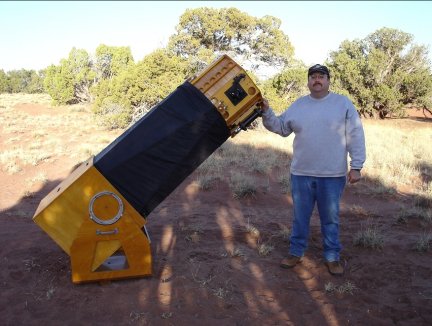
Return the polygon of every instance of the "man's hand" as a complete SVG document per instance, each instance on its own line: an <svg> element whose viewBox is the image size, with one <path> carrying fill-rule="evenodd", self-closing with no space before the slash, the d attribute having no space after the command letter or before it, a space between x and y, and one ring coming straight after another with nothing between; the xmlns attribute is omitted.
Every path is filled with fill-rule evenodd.
<svg viewBox="0 0 432 326"><path fill-rule="evenodd" d="M359 170L355 170L351 169L348 174L348 182L351 184L353 184L357 182L361 179L361 172Z"/></svg>
<svg viewBox="0 0 432 326"><path fill-rule="evenodd" d="M266 112L269 108L269 104L267 99L263 98L262 102L260 103L259 103L261 108L263 112Z"/></svg>

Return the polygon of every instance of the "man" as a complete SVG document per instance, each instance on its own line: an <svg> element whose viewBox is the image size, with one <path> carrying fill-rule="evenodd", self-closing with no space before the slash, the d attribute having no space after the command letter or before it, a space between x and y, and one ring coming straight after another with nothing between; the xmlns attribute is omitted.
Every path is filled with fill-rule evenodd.
<svg viewBox="0 0 432 326"><path fill-rule="evenodd" d="M310 219L316 202L319 214L324 253L324 259L330 273L334 275L343 275L344 269L340 262L341 245L339 239L339 212L340 200L347 178L349 183L357 183L361 177L361 172L366 156L364 132L358 113L351 101L345 96L329 92L330 80L330 73L327 67L317 64L308 69L308 87L311 93L298 99L280 116L275 115L265 98L262 103L263 117L263 124L269 130L285 137L294 132L293 153L291 168L291 188L293 203L293 222L290 240L289 256L281 261L281 268L291 268L301 261L308 243ZM350 169L348 170L348 153L350 158Z"/></svg>

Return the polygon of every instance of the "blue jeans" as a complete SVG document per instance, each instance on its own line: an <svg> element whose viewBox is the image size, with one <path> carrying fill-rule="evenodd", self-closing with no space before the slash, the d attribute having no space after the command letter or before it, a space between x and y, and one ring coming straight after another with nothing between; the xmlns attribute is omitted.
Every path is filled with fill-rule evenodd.
<svg viewBox="0 0 432 326"><path fill-rule="evenodd" d="M292 230L290 238L290 246L289 253L295 256L302 257L307 248L309 235L310 219L316 202L320 218L322 239L323 239L324 257L325 261L338 261L340 258L340 252L342 248L339 239L339 213L340 201L346 182L346 177L323 177L299 176L291 174L291 188L293 203L293 213L294 217Z"/></svg>

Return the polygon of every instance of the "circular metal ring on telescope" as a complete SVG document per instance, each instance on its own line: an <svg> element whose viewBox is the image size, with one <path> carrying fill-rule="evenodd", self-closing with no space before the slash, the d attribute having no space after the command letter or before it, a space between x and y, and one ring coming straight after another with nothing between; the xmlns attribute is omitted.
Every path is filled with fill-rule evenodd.
<svg viewBox="0 0 432 326"><path fill-rule="evenodd" d="M120 197L114 193L109 191L102 191L93 196L90 202L89 207L90 218L95 222L98 224L103 225L109 225L113 224L119 220L122 216L124 210L124 206ZM94 212L93 210L93 206L96 199L105 195L109 195L115 198L118 203L119 206L117 214L111 219L107 220L103 220L97 217Z"/></svg>

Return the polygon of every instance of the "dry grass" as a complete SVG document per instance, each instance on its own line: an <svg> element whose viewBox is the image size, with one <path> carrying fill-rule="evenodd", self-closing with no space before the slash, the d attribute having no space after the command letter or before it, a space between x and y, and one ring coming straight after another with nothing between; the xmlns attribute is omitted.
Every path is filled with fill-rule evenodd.
<svg viewBox="0 0 432 326"><path fill-rule="evenodd" d="M372 225L362 226L361 230L357 232L354 236L353 245L361 247L375 249L382 249L384 242L384 237L377 225L370 224Z"/></svg>
<svg viewBox="0 0 432 326"><path fill-rule="evenodd" d="M244 252L239 248L234 248L233 250L229 252L229 256L232 258L240 257L244 257L246 256Z"/></svg>
<svg viewBox="0 0 432 326"><path fill-rule="evenodd" d="M287 244L281 241L288 238L291 229L282 225L277 226L283 216L274 221L266 211L255 211L248 201L233 204L232 210L227 212L235 232L239 225L247 229L241 234L233 233L226 236L217 232L217 244L224 242L212 252L206 244L216 239L206 237L216 227L206 224L186 224L177 237L177 253L184 242L197 253L210 253L201 263L204 270L199 270L200 255L183 255L185 263L194 267L187 272L185 265L180 267L175 275L177 284L184 285L191 295L204 293L203 298L216 299L222 306L231 307L230 296L239 296L244 301L243 285L227 281L227 273L247 272L257 278L259 269L251 269L254 265L253 259L261 261L262 271L266 273L266 263L283 253ZM65 155L77 163L102 149L115 139L117 134L98 129L85 107L63 108L62 114L43 115L30 118L14 109L10 103L21 103L23 99L0 103L0 120L1 140L0 167L2 175L22 172L24 185L18 189L28 197L33 195L31 187L53 181L48 167L53 160L64 162ZM431 174L431 124L415 124L416 128L401 128L393 121L384 122L364 121L369 156L362 174L367 180L354 186L368 196L392 196L403 189L407 209L380 217L399 220L406 223L413 219L430 223L432 216L428 204L432 200ZM255 131L243 132L226 142L198 168L194 176L200 190L219 187L225 191L229 189L239 201L250 195L266 200L280 190L288 193L290 187L289 170L293 136L286 138L259 129ZM311 290L308 273L307 284L292 284L291 289L300 289L320 295L321 304L326 296L339 296L364 295L365 289L358 289L353 282L345 279L330 282L324 277L314 277L323 271L323 266L310 269L313 283ZM405 227L400 225L391 225L385 220L387 227L381 228L375 225L366 225L356 236L356 245L374 249L383 248L385 239L387 249L393 250L390 241L398 241ZM421 258L419 262L424 262L430 254L432 243L430 228L426 231L413 223L403 239L410 246L408 254ZM384 202L380 198L371 204L367 197L363 197L362 206L354 205L350 207L352 230L360 221L377 219L370 211ZM40 282L35 292L35 303L53 303L61 293L58 283ZM278 309L277 296L268 297L274 301L264 302L260 285L270 281L276 274L268 273L257 283L256 300L259 315L261 302L271 305L260 310L271 316L273 308ZM34 259L29 255L26 260L20 260L17 265L28 274L36 274L49 280L51 276L41 267L42 261ZM137 307L128 309L124 315L129 321L139 324L150 322L148 314ZM177 311L160 305L157 316L160 322L175 323ZM15 209L4 213L6 217L32 218L26 206L17 205ZM263 180L269 179L274 183L273 193L261 198ZM161 289L171 288L173 284L156 279ZM195 215L186 216L184 208L181 220L192 221ZM422 282L426 272L419 268L418 282ZM224 259L214 259L215 252L224 252ZM33 305L22 303L25 309L35 309ZM357 268L361 268L365 260L359 259ZM173 225L181 226L178 220L172 220ZM251 216L250 223L242 218ZM294 273L287 278L299 278ZM160 214L170 213L171 207ZM226 271L220 269L227 266L231 268ZM364 270L358 270L357 279ZM383 229L391 234L382 234ZM375 294L382 289L373 289ZM78 135L84 135L83 142ZM346 236L355 235L349 231ZM237 215L238 206L242 211ZM382 304L392 304L391 300ZM397 253L406 253L399 249ZM313 254L318 251L313 247ZM39 169L42 164L45 170ZM24 173L31 169L32 173Z"/></svg>
<svg viewBox="0 0 432 326"><path fill-rule="evenodd" d="M257 191L257 185L256 181L254 177L237 171L231 172L230 185L229 183L234 198L238 198L238 199L246 197L253 196Z"/></svg>
<svg viewBox="0 0 432 326"><path fill-rule="evenodd" d="M286 194L291 192L291 179L290 175L289 170L290 169L286 168L281 172L279 173L278 177L278 181L281 186L281 189L282 193Z"/></svg>
<svg viewBox="0 0 432 326"><path fill-rule="evenodd" d="M206 173L202 174L198 174L195 180L198 186L201 190L208 190L213 189L213 188L217 183L220 179L220 177L212 173Z"/></svg>
<svg viewBox="0 0 432 326"><path fill-rule="evenodd" d="M355 215L363 217L370 217L372 214L363 207L358 205L353 205L350 209L351 212Z"/></svg>
<svg viewBox="0 0 432 326"><path fill-rule="evenodd" d="M291 231L291 230L288 226L282 225L278 231L273 235L272 236L272 237L281 238L284 240L287 240L289 238Z"/></svg>
<svg viewBox="0 0 432 326"><path fill-rule="evenodd" d="M361 186L356 188L356 192L366 195L375 196L394 196L402 189L413 189L412 195L416 198L416 205L426 208L430 208L432 204L432 145L432 129L428 123L408 120L391 120L385 121L363 120L366 138L367 159L362 172L365 180ZM253 175L255 171L260 174L268 174L273 170L277 169L277 179L283 193L289 193L290 187L289 166L292 154L292 144L293 136L285 138L266 131L261 125L257 130L241 133L234 138L227 141L217 155L212 164L217 160L217 168L213 171L220 171L222 175L226 169L235 166L243 167ZM254 181L243 181L246 185L239 185L240 181L235 177L230 180L235 198L242 198L244 189ZM254 190L250 189L245 194L253 194ZM369 213L364 211L360 215ZM264 149L265 155L261 155Z"/></svg>
<svg viewBox="0 0 432 326"><path fill-rule="evenodd" d="M417 241L414 247L414 250L420 252L427 252L430 248L432 245L432 233L423 233Z"/></svg>
<svg viewBox="0 0 432 326"><path fill-rule="evenodd" d="M0 94L0 129L3 136L1 140L3 149L0 155L0 170L8 174L16 174L26 169L27 166L35 166L45 163L52 163L60 157L67 156L82 161L100 152L119 135L121 131L109 132L96 126L89 105L82 105L51 107L49 95L39 94ZM39 104L46 108L42 113L28 113L25 108L15 108L20 104ZM86 144L80 143L83 135L86 139Z"/></svg>
<svg viewBox="0 0 432 326"><path fill-rule="evenodd" d="M397 222L399 223L406 224L411 219L418 219L425 222L425 224L430 224L432 221L432 210L423 207L417 206L412 206L414 207L402 209L398 214L396 218Z"/></svg>
<svg viewBox="0 0 432 326"><path fill-rule="evenodd" d="M97 126L88 106L80 105L65 107L50 107L50 96L44 95L14 94L0 94L0 127L4 136L1 140L3 149L0 155L0 168L4 173L13 174L21 172L28 166L35 166L45 163L51 163L61 157L67 156L79 162L98 153L117 137L122 131L109 131ZM426 222L430 222L432 216L425 211L432 205L432 129L428 123L405 120L392 120L384 121L364 120L367 150L367 159L363 172L364 182L356 188L357 192L372 196L393 196L401 189L413 189L410 194L415 198L415 206L425 210L417 215ZM292 145L293 137L281 137L265 130L260 123L257 129L241 133L227 141L206 160L197 170L196 182L201 190L211 189L220 182L228 183L234 197L238 199L256 195L261 189L263 176L269 180L271 172L275 171L275 179L280 184L282 193L288 193L290 189L289 166L292 154ZM31 115L13 107L23 103L41 104L53 112ZM365 209L357 209L357 214L365 216L370 214ZM86 143L80 142L85 135ZM269 188L264 184L264 191ZM400 220L406 219L401 215Z"/></svg>
<svg viewBox="0 0 432 326"><path fill-rule="evenodd" d="M25 265L25 269L27 272L31 272L36 270L41 267L40 266L35 260L34 258L30 258L32 259L27 259L23 261L24 265Z"/></svg>
<svg viewBox="0 0 432 326"><path fill-rule="evenodd" d="M257 247L258 251L258 254L261 256L268 256L274 249L274 245L270 242L264 242L258 241Z"/></svg>
<svg viewBox="0 0 432 326"><path fill-rule="evenodd" d="M172 317L173 315L173 313L171 312L165 312L161 314L161 318L164 319L168 319Z"/></svg>
<svg viewBox="0 0 432 326"><path fill-rule="evenodd" d="M131 312L129 316L130 318L130 322L133 323L137 322L141 320L142 321L146 321L147 317L148 319L149 312Z"/></svg>
<svg viewBox="0 0 432 326"><path fill-rule="evenodd" d="M0 108L4 108L11 107L17 104L26 103L30 103L43 104L49 106L50 106L51 101L51 97L47 94L33 94L17 93L15 94L0 94Z"/></svg>
<svg viewBox="0 0 432 326"><path fill-rule="evenodd" d="M366 169L367 177L373 180L376 180L387 188L397 188L401 186L408 186L416 188L419 196L431 198L431 194L429 193L430 181L424 182L423 180L425 176L432 177L432 145L432 128L427 124L414 121L370 121L368 120L364 122L367 146L367 158Z"/></svg>
<svg viewBox="0 0 432 326"><path fill-rule="evenodd" d="M250 223L248 219L248 222L245 228L246 228L246 232L250 234L252 236L256 238L259 238L260 236L260 232L257 227L251 224Z"/></svg>
<svg viewBox="0 0 432 326"><path fill-rule="evenodd" d="M336 292L342 294L347 293L353 295L353 292L358 289L355 284L349 281L346 281L346 282L340 285L336 285L332 282L329 282L325 284L325 290L326 292L331 294Z"/></svg>
<svg viewBox="0 0 432 326"><path fill-rule="evenodd" d="M221 288L214 289L213 291L213 295L214 295L219 298L221 299L225 299L228 296L229 292L227 289L221 287Z"/></svg>
<svg viewBox="0 0 432 326"><path fill-rule="evenodd" d="M180 227L181 231L186 233L184 239L189 242L195 243L199 243L201 240L202 235L205 233L201 224L195 224L191 225L185 226L184 225Z"/></svg>
<svg viewBox="0 0 432 326"><path fill-rule="evenodd" d="M224 159L224 155L222 152L223 145L221 148L216 151L210 156L198 167L196 171L201 174L221 174L227 163L226 164L226 159Z"/></svg>

